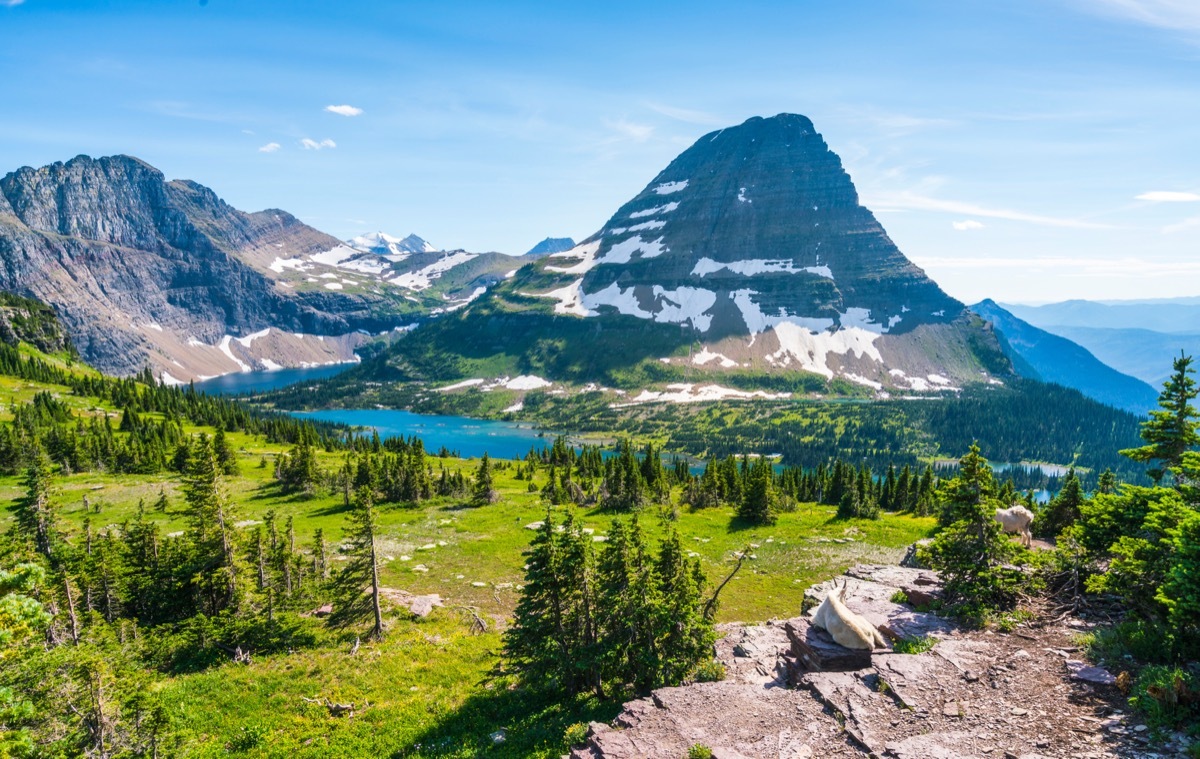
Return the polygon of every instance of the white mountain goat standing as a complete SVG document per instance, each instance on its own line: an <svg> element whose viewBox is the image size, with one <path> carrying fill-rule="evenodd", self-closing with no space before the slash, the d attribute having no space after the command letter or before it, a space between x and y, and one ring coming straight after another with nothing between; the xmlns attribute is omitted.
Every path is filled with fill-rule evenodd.
<svg viewBox="0 0 1200 759"><path fill-rule="evenodd" d="M878 647L885 648L887 644L883 637L874 626L861 616L848 609L844 603L845 582L841 588L832 588L813 616L813 624L827 631L836 642L846 648L871 650Z"/></svg>
<svg viewBox="0 0 1200 759"><path fill-rule="evenodd" d="M1027 548L1031 547L1032 537L1030 527L1035 515L1027 509L1019 505L1015 505L1007 509L996 509L994 519L1001 524L1004 533L1011 534L1019 534L1023 546Z"/></svg>

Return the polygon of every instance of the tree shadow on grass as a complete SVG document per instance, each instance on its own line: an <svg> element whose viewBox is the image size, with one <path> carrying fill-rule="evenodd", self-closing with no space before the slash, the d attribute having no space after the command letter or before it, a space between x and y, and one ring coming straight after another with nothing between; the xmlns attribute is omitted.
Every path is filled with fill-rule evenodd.
<svg viewBox="0 0 1200 759"><path fill-rule="evenodd" d="M478 684L478 690L459 707L440 716L406 748L392 754L393 759L413 757L526 757L540 753L558 756L570 751L563 738L567 728L577 723L610 722L620 712L621 702L613 700L601 702L593 697L569 697L521 688L509 690L506 680L500 679L491 683L494 687L487 689L487 683Z"/></svg>
<svg viewBox="0 0 1200 759"><path fill-rule="evenodd" d="M764 525L735 515L731 517L727 527L727 533L734 534L754 530L770 529L771 525Z"/></svg>

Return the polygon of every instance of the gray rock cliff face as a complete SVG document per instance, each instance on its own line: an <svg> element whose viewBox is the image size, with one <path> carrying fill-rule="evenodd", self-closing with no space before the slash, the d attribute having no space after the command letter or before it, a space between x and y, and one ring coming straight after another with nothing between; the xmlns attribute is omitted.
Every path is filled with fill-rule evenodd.
<svg viewBox="0 0 1200 759"><path fill-rule="evenodd" d="M282 258L334 248L339 241L310 228L280 210L246 214L221 201L212 190L190 181L167 182L157 169L134 157L118 156L95 159L81 155L73 160L40 168L23 168L0 178L0 289L37 298L55 307L83 357L101 369L123 375L139 370L153 353L169 360L176 345L165 346L159 335L174 335L176 343L216 343L225 334L239 335L271 327L298 333L341 335L359 328L384 329L392 325L373 315L373 304L365 296L324 292L302 293L283 288L242 257L267 248Z"/></svg>

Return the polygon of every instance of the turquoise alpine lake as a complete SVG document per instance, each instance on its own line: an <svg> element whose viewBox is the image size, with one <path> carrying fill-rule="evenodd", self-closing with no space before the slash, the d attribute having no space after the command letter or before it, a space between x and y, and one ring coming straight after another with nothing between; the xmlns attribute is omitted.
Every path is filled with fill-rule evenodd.
<svg viewBox="0 0 1200 759"><path fill-rule="evenodd" d="M479 457L485 452L492 458L510 459L523 458L532 447L540 448L552 444L554 433L545 433L526 423L474 419L460 416L444 416L420 414L402 410L382 409L332 409L307 412L291 412L294 416L376 430L382 438L416 436L421 438L427 451L436 453L443 447L464 457Z"/></svg>
<svg viewBox="0 0 1200 759"><path fill-rule="evenodd" d="M303 368L288 368L266 371L239 372L223 375L193 384L196 390L210 394L237 395L274 390L296 383L310 380L327 378L341 373L357 365L356 363L342 363Z"/></svg>

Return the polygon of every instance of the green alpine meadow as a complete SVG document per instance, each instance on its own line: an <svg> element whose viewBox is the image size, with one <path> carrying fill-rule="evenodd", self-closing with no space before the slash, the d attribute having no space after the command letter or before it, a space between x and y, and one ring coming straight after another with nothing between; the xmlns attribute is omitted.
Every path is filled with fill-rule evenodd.
<svg viewBox="0 0 1200 759"><path fill-rule="evenodd" d="M0 2L0 759L839 759L1200 757L1200 268L1196 264L1200 13L1176 0L800 2L602 4L310 2Z"/></svg>

